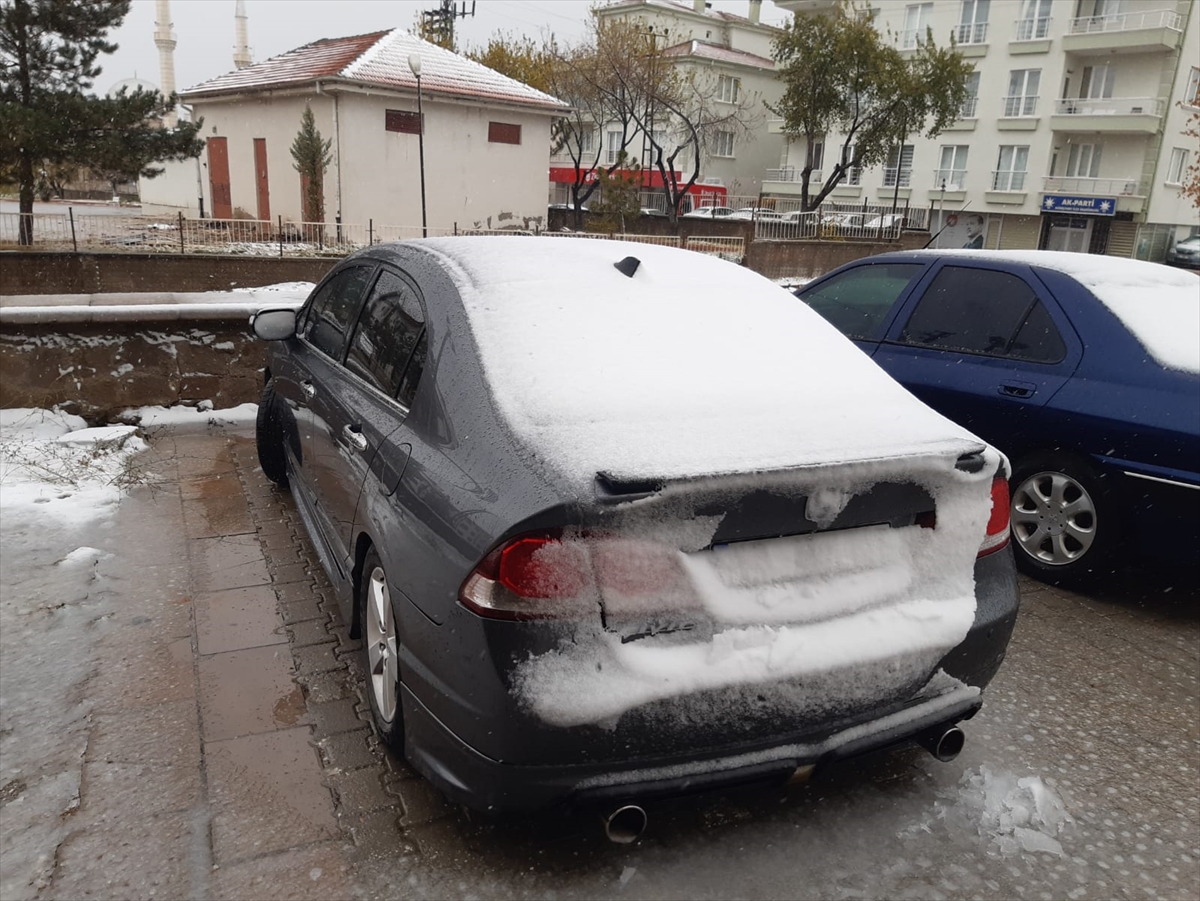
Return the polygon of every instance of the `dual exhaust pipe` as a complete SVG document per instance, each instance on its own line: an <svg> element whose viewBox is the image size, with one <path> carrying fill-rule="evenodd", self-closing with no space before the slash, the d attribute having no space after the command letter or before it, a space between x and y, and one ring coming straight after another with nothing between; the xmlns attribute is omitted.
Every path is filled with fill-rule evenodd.
<svg viewBox="0 0 1200 901"><path fill-rule="evenodd" d="M638 805L628 804L617 807L602 818L606 837L616 844L629 844L637 840L645 830L648 822L646 811ZM918 735L916 741L939 761L946 762L954 760L964 748L966 734L956 725L951 724L932 728Z"/></svg>

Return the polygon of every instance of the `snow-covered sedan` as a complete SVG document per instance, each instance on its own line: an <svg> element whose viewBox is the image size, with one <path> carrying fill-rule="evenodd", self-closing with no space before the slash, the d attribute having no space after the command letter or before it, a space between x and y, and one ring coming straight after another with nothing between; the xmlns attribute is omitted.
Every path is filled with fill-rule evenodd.
<svg viewBox="0 0 1200 901"><path fill-rule="evenodd" d="M371 708L379 734L452 799L483 809L533 808L560 802L622 806L631 799L811 773L815 765L916 738L947 760L962 746L956 723L973 715L1003 656L1016 614L1017 592L1008 535L1007 464L998 452L914 399L824 320L771 282L741 267L692 252L638 244L517 237L463 237L377 246L340 262L300 309L258 313L253 330L270 343L257 439L263 472L290 487L362 646Z"/></svg>

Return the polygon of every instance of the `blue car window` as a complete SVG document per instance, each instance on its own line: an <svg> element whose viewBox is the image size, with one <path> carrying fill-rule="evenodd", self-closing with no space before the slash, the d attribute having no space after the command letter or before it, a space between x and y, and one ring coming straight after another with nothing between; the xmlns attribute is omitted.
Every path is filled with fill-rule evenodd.
<svg viewBox="0 0 1200 901"><path fill-rule="evenodd" d="M1029 285L1016 275L1000 271L968 267L946 266L935 277L919 301L900 336L899 343L1004 357L1015 347L1018 333L1038 305L1037 296Z"/></svg>
<svg viewBox="0 0 1200 901"><path fill-rule="evenodd" d="M318 349L329 356L340 360L346 330L356 310L362 294L374 271L374 266L351 266L337 273L324 284L314 297L310 305L305 324L307 339Z"/></svg>
<svg viewBox="0 0 1200 901"><path fill-rule="evenodd" d="M878 332L896 301L924 268L924 263L887 263L859 266L832 277L811 288L801 289L796 295L848 337L868 340L878 336Z"/></svg>
<svg viewBox="0 0 1200 901"><path fill-rule="evenodd" d="M347 357L347 367L389 396L397 396L405 379L405 372L424 331L424 315L415 291L408 282L386 269L380 275L364 307L352 336ZM411 395L402 401L407 405L411 405Z"/></svg>
<svg viewBox="0 0 1200 901"><path fill-rule="evenodd" d="M1011 358L1044 363L1058 363L1064 359L1067 351L1065 343L1044 305L1039 301L1031 311L1007 349L1005 355Z"/></svg>

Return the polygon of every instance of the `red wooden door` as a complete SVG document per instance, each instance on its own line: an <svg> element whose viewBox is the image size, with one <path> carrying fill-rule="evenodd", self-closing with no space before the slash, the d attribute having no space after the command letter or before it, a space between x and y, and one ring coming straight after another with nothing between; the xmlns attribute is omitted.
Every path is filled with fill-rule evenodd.
<svg viewBox="0 0 1200 901"><path fill-rule="evenodd" d="M256 181L258 220L269 221L271 217L269 201L269 188L267 164L266 140L262 138L254 138L254 150Z"/></svg>
<svg viewBox="0 0 1200 901"><path fill-rule="evenodd" d="M233 213L232 208L227 141L226 137L210 137L207 142L207 150L213 217L217 219L232 219Z"/></svg>

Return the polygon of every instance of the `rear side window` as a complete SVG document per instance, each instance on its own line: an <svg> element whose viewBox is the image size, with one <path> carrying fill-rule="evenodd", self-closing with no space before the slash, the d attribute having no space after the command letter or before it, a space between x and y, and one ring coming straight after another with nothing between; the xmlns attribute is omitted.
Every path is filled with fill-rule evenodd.
<svg viewBox="0 0 1200 901"><path fill-rule="evenodd" d="M414 352L420 347L424 329L424 315L415 290L405 279L385 269L380 275L365 305L352 336L346 362L349 369L390 397L396 397L409 406L415 391L415 379L410 391L401 391L407 385L406 370L416 363L416 379L424 361L424 353L417 360Z"/></svg>
<svg viewBox="0 0 1200 901"><path fill-rule="evenodd" d="M924 268L924 264L910 263L888 263L860 266L826 280L812 289L802 289L797 295L845 335L852 338L871 339L876 337L896 301Z"/></svg>
<svg viewBox="0 0 1200 901"><path fill-rule="evenodd" d="M1044 362L1057 362L1065 356L1065 346L1049 315L1030 286L1021 278L1010 273L969 267L946 266L939 272L922 297L900 336L900 342L904 344Z"/></svg>
<svg viewBox="0 0 1200 901"><path fill-rule="evenodd" d="M315 347L331 357L340 360L346 332L363 293L374 271L374 266L352 266L335 274L318 291L310 305L305 324L307 338Z"/></svg>

